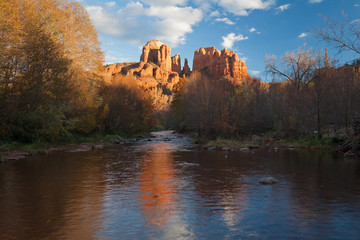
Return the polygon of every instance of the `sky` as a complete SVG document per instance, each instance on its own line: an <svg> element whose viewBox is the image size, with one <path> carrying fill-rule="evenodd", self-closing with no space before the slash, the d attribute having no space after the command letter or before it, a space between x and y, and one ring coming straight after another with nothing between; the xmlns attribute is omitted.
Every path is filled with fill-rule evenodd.
<svg viewBox="0 0 360 240"><path fill-rule="evenodd" d="M324 27L326 23L324 17L337 21L344 21L343 13L350 19L356 20L360 18L360 0L112 0L108 1L94 0L78 0L88 12L98 33L107 64L122 62L139 62L142 48L149 40L157 39L172 47L172 56L180 53L183 66L184 58L188 58L191 69L194 51L200 48L213 46L220 50L226 48L235 52L246 63L250 76L257 77L266 81L265 67L264 63L266 56L273 55L280 59L287 51L293 51L305 45L316 50L324 50L326 47L331 58L339 60L339 65L360 57L351 52L339 53L330 45L316 38L313 33L316 28Z"/></svg>

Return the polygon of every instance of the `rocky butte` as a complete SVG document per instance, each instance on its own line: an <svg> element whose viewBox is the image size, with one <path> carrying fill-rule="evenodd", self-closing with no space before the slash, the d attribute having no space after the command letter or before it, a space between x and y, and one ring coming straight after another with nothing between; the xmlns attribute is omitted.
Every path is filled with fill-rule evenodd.
<svg viewBox="0 0 360 240"><path fill-rule="evenodd" d="M202 70L206 72L210 75L214 77L220 77L225 76L230 77L236 79L244 79L249 78L246 65L243 61L239 59L238 55L232 51L227 50L226 48L223 50L221 52L214 47L210 47L206 48L202 47L194 52L193 67L193 72Z"/></svg>
<svg viewBox="0 0 360 240"><path fill-rule="evenodd" d="M135 77L138 85L148 92L150 92L158 102L155 103L159 110L163 110L167 108L172 99L172 93L176 88L178 84L180 76L189 76L191 72L187 59L185 58L183 69L181 66L181 59L179 53L171 58L171 48L159 40L151 40L143 47L140 62L118 63L105 66L105 71L110 79L116 79L122 76L130 76ZM248 74L246 65L243 61L239 59L238 55L232 51L225 49L220 51L213 47L202 47L194 52L193 65L193 72L203 71L214 77L227 77L235 84L239 84L243 81L251 80Z"/></svg>
<svg viewBox="0 0 360 240"><path fill-rule="evenodd" d="M180 55L178 54L171 58L171 48L157 39L150 41L143 47L140 62L122 63L112 64L105 66L105 71L107 74L111 81L123 76L129 76L133 77L137 84L153 96L157 110L164 110L168 107L172 100L172 94L179 81L179 74L181 74L181 68Z"/></svg>

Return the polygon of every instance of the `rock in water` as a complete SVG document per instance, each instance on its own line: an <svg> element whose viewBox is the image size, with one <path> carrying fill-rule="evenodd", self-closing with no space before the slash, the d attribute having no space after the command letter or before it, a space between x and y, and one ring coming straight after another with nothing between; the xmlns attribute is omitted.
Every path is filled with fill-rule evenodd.
<svg viewBox="0 0 360 240"><path fill-rule="evenodd" d="M259 181L260 184L274 184L279 182L278 180L272 177L264 177L266 178L261 178Z"/></svg>

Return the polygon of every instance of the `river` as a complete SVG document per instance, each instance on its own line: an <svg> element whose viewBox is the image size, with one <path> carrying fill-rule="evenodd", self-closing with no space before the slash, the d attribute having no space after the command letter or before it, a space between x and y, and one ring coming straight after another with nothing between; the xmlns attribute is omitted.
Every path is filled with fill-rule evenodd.
<svg viewBox="0 0 360 240"><path fill-rule="evenodd" d="M0 166L0 239L188 239L360 239L360 160L349 159L326 152L280 149L259 149L255 151L232 151L202 150L193 145L188 137L165 131L155 133L153 138L126 145L117 145L86 152L58 152L40 156L29 157L23 160L3 162ZM280 181L273 185L260 185L258 179L271 176Z"/></svg>

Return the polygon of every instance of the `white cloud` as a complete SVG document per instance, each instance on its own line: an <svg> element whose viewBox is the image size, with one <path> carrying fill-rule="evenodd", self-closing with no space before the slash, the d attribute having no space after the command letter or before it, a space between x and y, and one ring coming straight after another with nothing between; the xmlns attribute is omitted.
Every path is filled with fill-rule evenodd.
<svg viewBox="0 0 360 240"><path fill-rule="evenodd" d="M109 55L109 53L106 53L105 56L105 63L108 64L114 63L125 62L129 62L130 60L129 58L125 58L117 57Z"/></svg>
<svg viewBox="0 0 360 240"><path fill-rule="evenodd" d="M301 33L298 37L299 38L303 38L307 36L309 34L305 33Z"/></svg>
<svg viewBox="0 0 360 240"><path fill-rule="evenodd" d="M236 35L234 34L236 33L230 33L226 36L224 36L222 37L223 41L222 46L225 48L229 48L230 50L233 46L235 42L244 40L248 39L248 37L244 37L242 34Z"/></svg>
<svg viewBox="0 0 360 240"><path fill-rule="evenodd" d="M249 15L249 12L253 10L261 10L268 9L275 4L276 0L214 0L218 5L222 7L229 12L239 16L245 16Z"/></svg>
<svg viewBox="0 0 360 240"><path fill-rule="evenodd" d="M309 0L310 3L320 3L324 1L325 0Z"/></svg>
<svg viewBox="0 0 360 240"><path fill-rule="evenodd" d="M248 59L247 57L243 57L239 59L242 60L245 64Z"/></svg>
<svg viewBox="0 0 360 240"><path fill-rule="evenodd" d="M261 74L260 73L260 71L254 70L250 70L250 74L254 76Z"/></svg>
<svg viewBox="0 0 360 240"><path fill-rule="evenodd" d="M185 4L188 0L143 0L143 2L152 5L146 6L139 2L130 2L124 7L115 12L108 11L100 6L90 6L86 7L95 26L99 33L119 38L119 39L136 44L143 44L152 39L158 39L173 47L185 43L186 38L186 34L191 33L193 25L198 23L202 20L203 14L201 10L190 7L185 7L177 6ZM165 2L165 5L160 5Z"/></svg>
<svg viewBox="0 0 360 240"><path fill-rule="evenodd" d="M211 12L209 15L209 17L220 17L220 12L216 10L216 11Z"/></svg>
<svg viewBox="0 0 360 240"><path fill-rule="evenodd" d="M221 18L221 16L230 13L239 16L244 16L248 15L254 10L267 10L275 5L276 0L177 0L128 0L127 5L120 7L116 0L108 0L96 5L89 5L85 8L88 11L93 22L100 35L102 34L114 37L124 41L139 45L145 44L148 40L156 38L164 42L172 47L176 47L179 44L185 43L186 39L186 35L193 31L193 27L204 19L204 17L216 18L216 22L223 22L232 26L235 23L228 17Z"/></svg>
<svg viewBox="0 0 360 240"><path fill-rule="evenodd" d="M187 0L140 0L146 4L153 6L178 6L176 5L184 6L189 1Z"/></svg>
<svg viewBox="0 0 360 240"><path fill-rule="evenodd" d="M105 5L110 8L113 7L117 6L116 5L116 2L112 1L110 2L106 2Z"/></svg>
<svg viewBox="0 0 360 240"><path fill-rule="evenodd" d="M354 4L355 7L360 7L360 4Z"/></svg>
<svg viewBox="0 0 360 240"><path fill-rule="evenodd" d="M256 30L256 28L252 27L252 28L248 30L251 32L255 32Z"/></svg>
<svg viewBox="0 0 360 240"><path fill-rule="evenodd" d="M281 12L286 10L290 8L289 7L292 5L290 4L286 4L282 5L276 8L276 10Z"/></svg>
<svg viewBox="0 0 360 240"><path fill-rule="evenodd" d="M235 23L228 18L218 18L214 20L218 22L223 22L229 25L234 25Z"/></svg>

